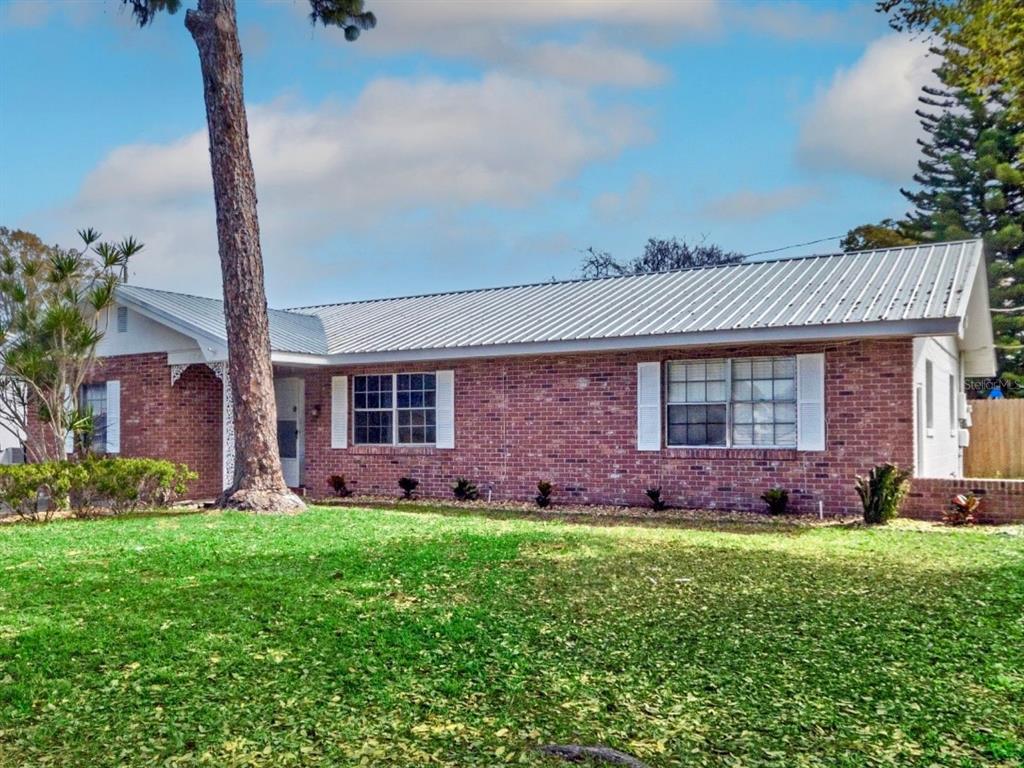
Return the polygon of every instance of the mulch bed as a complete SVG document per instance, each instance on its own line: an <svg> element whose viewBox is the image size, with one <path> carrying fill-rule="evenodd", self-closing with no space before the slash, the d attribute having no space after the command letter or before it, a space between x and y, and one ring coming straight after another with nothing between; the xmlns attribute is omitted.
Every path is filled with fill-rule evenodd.
<svg viewBox="0 0 1024 768"><path fill-rule="evenodd" d="M378 507L430 511L438 510L517 513L548 519L651 521L672 521L711 525L727 524L788 527L813 527L848 524L860 520L860 516L825 515L822 519L815 514L772 516L766 513L721 509L671 508L659 511L646 507L611 505L555 503L543 510L530 502L474 500L462 501L415 498L411 500L382 495L360 494L341 498L335 497L307 499L307 503L326 506L363 507Z"/></svg>

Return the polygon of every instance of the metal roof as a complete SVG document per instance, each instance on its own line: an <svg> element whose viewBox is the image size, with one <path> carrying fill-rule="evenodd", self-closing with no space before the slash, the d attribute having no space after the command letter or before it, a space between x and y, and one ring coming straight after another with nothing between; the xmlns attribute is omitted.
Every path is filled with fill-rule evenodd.
<svg viewBox="0 0 1024 768"><path fill-rule="evenodd" d="M122 285L117 288L118 297L163 320L221 343L226 343L226 332L222 300L129 285ZM322 324L317 318L299 313L282 310L268 309L271 343L272 349L276 351L315 354L324 354L327 350Z"/></svg>
<svg viewBox="0 0 1024 768"><path fill-rule="evenodd" d="M276 351L336 355L458 349L504 345L702 334L741 330L830 327L855 324L962 318L983 251L980 239L958 242L745 263L634 276L578 280L344 303L271 311L272 348ZM210 336L225 338L221 301L124 285L122 295L193 323Z"/></svg>

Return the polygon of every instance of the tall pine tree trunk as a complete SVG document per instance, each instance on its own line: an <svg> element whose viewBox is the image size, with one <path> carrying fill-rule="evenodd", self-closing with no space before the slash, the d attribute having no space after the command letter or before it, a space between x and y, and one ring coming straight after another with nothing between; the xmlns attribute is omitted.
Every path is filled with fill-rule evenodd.
<svg viewBox="0 0 1024 768"><path fill-rule="evenodd" d="M199 0L197 9L186 11L185 23L199 50L209 134L228 347L228 368L234 408L235 438L235 483L221 498L221 505L261 511L281 511L302 509L302 502L287 490L283 477L277 445L274 389L254 174L249 150L247 120L243 95L242 58L237 29L235 0Z"/></svg>

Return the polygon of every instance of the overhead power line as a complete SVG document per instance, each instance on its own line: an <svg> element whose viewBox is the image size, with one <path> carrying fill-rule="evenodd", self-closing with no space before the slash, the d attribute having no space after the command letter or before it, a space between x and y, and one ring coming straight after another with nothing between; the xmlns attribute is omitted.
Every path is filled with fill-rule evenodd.
<svg viewBox="0 0 1024 768"><path fill-rule="evenodd" d="M745 254L744 258L750 258L756 256L771 254L799 247L803 247L833 240L838 240L845 236L845 234L836 236L822 238L810 241L793 244L771 249Z"/></svg>

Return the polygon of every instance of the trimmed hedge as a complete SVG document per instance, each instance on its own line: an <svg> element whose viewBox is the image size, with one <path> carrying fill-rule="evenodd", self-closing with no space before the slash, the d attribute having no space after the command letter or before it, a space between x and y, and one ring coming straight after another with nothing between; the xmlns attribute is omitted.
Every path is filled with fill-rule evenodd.
<svg viewBox="0 0 1024 768"><path fill-rule="evenodd" d="M185 493L197 474L184 465L156 459L140 458L87 457L77 461L0 466L0 504L26 519L49 520L55 510L70 508L76 517L90 517L102 514L120 514L143 508L165 507Z"/></svg>

